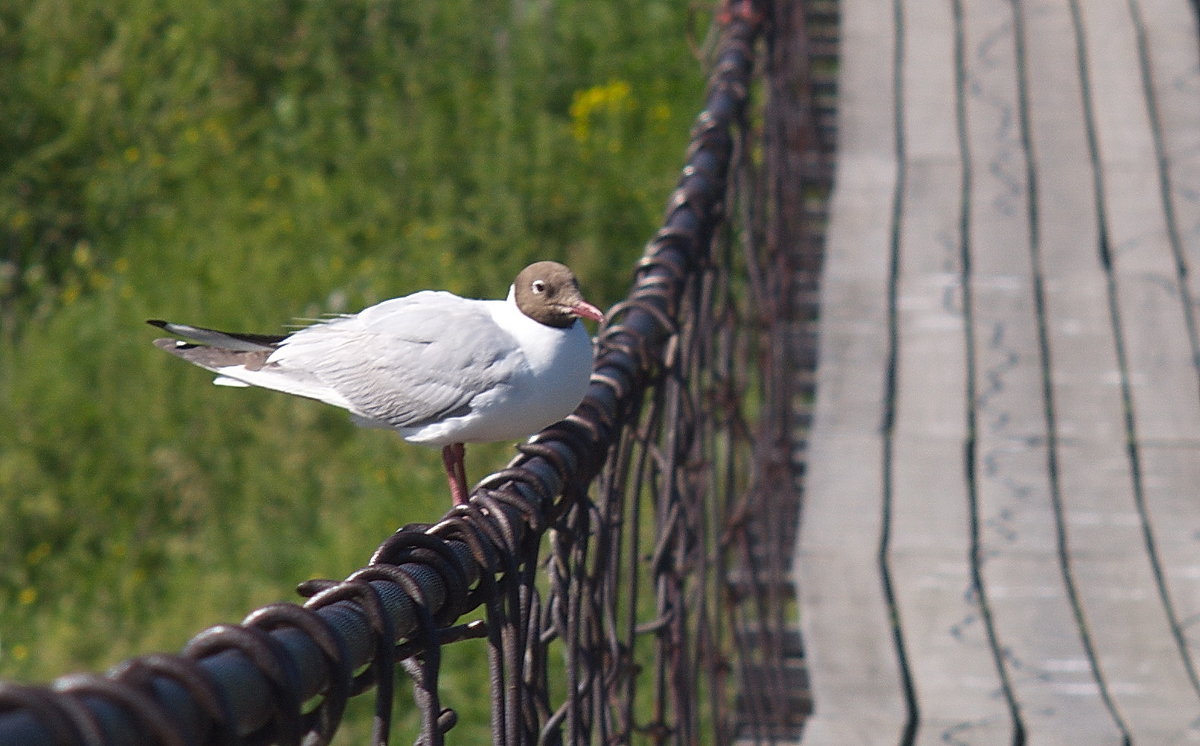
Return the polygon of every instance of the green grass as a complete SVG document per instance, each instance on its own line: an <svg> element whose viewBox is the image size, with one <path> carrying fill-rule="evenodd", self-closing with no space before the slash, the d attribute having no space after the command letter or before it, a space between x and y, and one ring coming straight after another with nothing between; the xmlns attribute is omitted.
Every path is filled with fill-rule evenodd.
<svg viewBox="0 0 1200 746"><path fill-rule="evenodd" d="M14 0L0 6L0 327L0 635L0 678L41 682L73 670L101 670L131 655L179 648L193 633L273 600L294 600L293 584L310 576L341 577L361 565L394 526L438 517L448 504L438 453L404 444L388 432L356 430L336 409L268 392L212 387L205 373L152 349L144 318L158 317L247 331L279 331L294 318L347 310L430 286L481 297L502 295L515 272L533 258L569 260L593 301L606 306L624 294L633 261L657 225L703 93L703 67L690 50L689 35L701 27L684 0L656 2L290 2L143 0ZM468 705L460 729L486 728L486 682L479 677L481 645L449 653L445 686L448 706ZM467 464L473 478L503 465L512 450L501 445L471 448ZM369 707L358 705L347 734L361 733Z"/></svg>

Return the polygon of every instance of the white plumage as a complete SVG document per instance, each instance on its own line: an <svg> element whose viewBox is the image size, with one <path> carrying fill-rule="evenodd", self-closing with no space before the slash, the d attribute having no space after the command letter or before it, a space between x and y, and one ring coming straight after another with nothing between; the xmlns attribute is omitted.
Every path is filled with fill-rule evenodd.
<svg viewBox="0 0 1200 746"><path fill-rule="evenodd" d="M521 439L569 415L584 397L592 365L592 342L578 318L603 319L601 312L582 298L573 273L560 263L538 262L520 272L505 300L467 300L447 292L425 291L379 303L358 313L319 322L287 336L235 334L161 321L149 322L192 341L156 339L159 347L217 374L216 384L239 386L257 386L317 400L348 410L359 425L394 429L407 442L441 447L455 502L465 500L465 470L461 463L462 443Z"/></svg>

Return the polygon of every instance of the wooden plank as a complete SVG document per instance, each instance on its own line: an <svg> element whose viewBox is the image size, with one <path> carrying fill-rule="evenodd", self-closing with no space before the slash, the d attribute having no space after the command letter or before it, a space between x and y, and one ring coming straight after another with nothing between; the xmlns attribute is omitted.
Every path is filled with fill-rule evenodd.
<svg viewBox="0 0 1200 746"><path fill-rule="evenodd" d="M1167 193L1162 192L1158 158L1162 135L1154 129L1157 110L1152 88L1147 90L1143 65L1148 51L1137 34L1143 18L1135 2L1081 5L1089 68L1102 83L1092 85L1092 104L1104 184L1104 218L1113 251L1112 273L1133 418L1135 495L1140 499L1138 540L1153 573L1144 598L1126 619L1137 623L1132 650L1120 638L1102 652L1121 663L1120 678L1142 688L1141 694L1119 698L1133 732L1154 739L1200 739L1200 688L1192 659L1180 645L1176 633L1181 623L1166 568L1171 562L1192 563L1175 551L1179 544L1159 541L1159 536L1187 519L1179 510L1181 502L1160 498L1177 490L1198 494L1196 482L1181 482L1149 493L1146 485L1152 480L1160 485L1171 475L1187 475L1191 449L1158 448L1158 444L1200 444L1200 399L1193 345L1188 328L1192 311L1176 268L1178 259L1167 221ZM1174 23L1187 20L1186 10L1175 5ZM1195 598L1195 583L1174 586ZM1128 623L1110 633L1130 635ZM1153 674L1143 673L1151 661ZM1195 51L1193 45L1175 52Z"/></svg>
<svg viewBox="0 0 1200 746"><path fill-rule="evenodd" d="M966 469L966 354L959 258L959 176L951 45L954 31L951 0L904 2L903 123L906 139L897 295L898 349L891 474L883 474L888 261L892 191L896 184L891 96L892 5L882 0L850 0L843 4L839 160L824 278L818 395L796 568L816 708L803 736L806 744L895 743L905 731L907 711L877 558L885 494L892 494L889 565L916 706L915 742L993 743L1014 737L978 599L971 586L969 499L977 497L985 597L1026 740L1041 743L1179 742L1197 740L1197 693L1173 631L1189 638L1200 618L1200 391L1187 330L1185 291L1195 296L1200 266L1180 285L1168 247L1179 246L1186 263L1200 262L1200 107L1195 32L1183 0L1033 0L1016 5L963 0L971 211L966 226L971 247L977 461ZM1144 11L1163 152L1171 158L1170 209L1165 212L1139 71L1131 9ZM1031 227L1015 88L1024 63L1038 192ZM1100 236L1113 248L1117 312L1129 369L1119 366ZM1129 372L1139 458L1130 461L1121 381ZM1087 137L1089 103L1099 139L1103 193L1097 195ZM1034 278L1042 280L1049 359L1041 360ZM1026 60L1015 59L1012 8L1024 13ZM1086 44L1092 85L1086 101L1078 75L1077 44ZM1085 39L1076 38L1071 12L1074 3L1083 13ZM1054 439L1046 433L1045 405L1054 412ZM1042 402L1042 376L1049 376L1053 400Z"/></svg>
<svg viewBox="0 0 1200 746"><path fill-rule="evenodd" d="M1187 288L1193 301L1200 297L1200 64L1200 40L1197 36L1195 10L1187 0L1138 0L1136 4L1145 25L1147 60L1163 144L1162 155L1167 161L1173 239L1179 242L1184 264L1188 267ZM1193 322L1200 328L1200 308L1192 305Z"/></svg>
<svg viewBox="0 0 1200 746"><path fill-rule="evenodd" d="M968 236L971 259L971 303L975 372L975 489L978 506L980 574L998 648L1004 651L1004 666L1025 734L1041 743L1116 743L1120 740L1096 688L1061 568L1058 550L1057 519L1048 471L1049 458L1042 382L1044 373L1034 292L1029 197L1019 109L1015 20L1009 3L963 3L965 128L970 166Z"/></svg>
<svg viewBox="0 0 1200 746"><path fill-rule="evenodd" d="M1178 651L1171 636L1162 630L1161 608L1152 579L1147 577L1145 548L1142 542L1142 517L1133 506L1112 505L1110 485L1128 478L1128 462L1108 445L1084 442L1063 446L1064 460L1077 467L1063 470L1062 483L1071 514L1070 532L1072 543L1076 545L1074 569L1089 630L1096 645L1096 657L1108 689L1133 742L1158 743L1195 742L1197 709L1188 699L1191 692L1179 669Z"/></svg>
<svg viewBox="0 0 1200 746"><path fill-rule="evenodd" d="M1145 25L1145 57L1161 143L1160 151L1166 163L1168 238L1176 245L1188 272L1184 287L1188 295L1193 328L1200 328L1200 308L1195 304L1200 295L1200 64L1200 44L1197 40L1195 10L1183 0L1141 0L1135 5ZM1200 540L1200 511L1196 494L1200 479L1200 445L1183 442L1158 446L1144 443L1140 451L1143 465L1145 498L1163 565L1163 572L1193 669L1200 654L1200 635L1195 628L1200 619Z"/></svg>
<svg viewBox="0 0 1200 746"><path fill-rule="evenodd" d="M884 367L882 361L886 328L883 318L868 311L881 303L881 288L871 283L830 277L823 287L823 313L818 398L808 454L809 465L795 564L801 621L813 692L814 712L804 728L804 744L894 744L906 717L888 610L884 600L876 555L881 528L882 444L879 428ZM830 233L830 247L841 245L835 238L836 219ZM845 236L853 243L856 231Z"/></svg>
<svg viewBox="0 0 1200 746"><path fill-rule="evenodd" d="M801 618L813 691L814 713L805 725L804 744L896 744L906 717L891 630L875 557L879 527L880 464L878 439L858 437L815 436L811 443L811 460L796 568L800 595ZM817 500L830 504L829 508L817 508Z"/></svg>
<svg viewBox="0 0 1200 746"><path fill-rule="evenodd" d="M1127 329L1124 335L1138 436L1150 440L1197 440L1200 433L1200 391L1187 330L1187 314L1192 310L1183 302L1181 278L1176 273L1176 257L1164 209L1166 196L1160 188L1158 153L1150 108L1159 102L1147 100L1142 71L1144 64L1134 22L1144 18L1151 29L1167 24L1187 24L1189 14L1182 0L1174 5L1158 4L1158 16L1131 16L1128 2L1102 2L1080 5L1094 82L1091 94L1104 186L1104 218L1111 248L1121 323ZM1194 67L1195 42L1158 50L1159 55L1189 54ZM1169 43L1178 37L1156 35L1156 42Z"/></svg>
<svg viewBox="0 0 1200 746"><path fill-rule="evenodd" d="M832 202L822 286L822 320L818 385L795 567L801 619L813 692L814 713L805 725L804 744L895 744L908 717L876 555L881 531L883 394L885 389L887 261L890 238L889 214L896 177L891 101L892 75L889 50L893 43L890 6L886 0L865 0L845 6L842 17L842 61L839 74L839 171Z"/></svg>
<svg viewBox="0 0 1200 746"><path fill-rule="evenodd" d="M1187 313L1166 220L1155 143L1141 72L1142 60L1128 3L1112 1L1080 4L1093 84L1090 93L1103 180L1103 209L1116 287L1120 322L1125 331L1124 340L1138 438L1154 441L1182 440L1200 443L1200 393L1186 323ZM1195 47L1178 51L1193 52Z"/></svg>
<svg viewBox="0 0 1200 746"><path fill-rule="evenodd" d="M1200 523L1196 485L1200 485L1200 447L1189 444L1144 446L1141 451L1145 500L1153 520L1156 545L1162 559L1162 570L1179 625L1178 633L1183 637L1193 662L1200 653Z"/></svg>
<svg viewBox="0 0 1200 746"><path fill-rule="evenodd" d="M896 608L920 716L915 734L917 744L969 739L995 743L1011 740L1012 723L1005 705L998 671L973 585L968 487L964 456L967 420L965 317L962 309L961 165L955 104L954 23L950 2L925 0L904 3L904 49L902 75L905 178L899 239L899 271L897 275L897 381L891 481L892 535L889 558L896 598Z"/></svg>
<svg viewBox="0 0 1200 746"><path fill-rule="evenodd" d="M1058 481L1067 521L1066 536L1069 562L1099 677L1096 684L1111 701L1118 724L1136 739L1165 743L1187 727L1179 707L1173 717L1159 709L1158 697L1175 698L1188 689L1177 661L1161 658L1170 630L1158 605L1145 602L1145 594L1154 588L1153 565L1145 551L1126 446L1118 361L1109 314L1108 282L1099 252L1100 220L1090 169L1094 168L1084 132L1086 107L1079 81L1055 73L1079 68L1069 3L1044 1L1033 7L1026 22L1033 146L1040 180L1038 211L1046 295L1046 308L1058 443ZM1110 85L1109 73L1090 68L1092 90ZM1088 12L1102 4L1087 4ZM1103 56L1116 51L1105 46Z"/></svg>

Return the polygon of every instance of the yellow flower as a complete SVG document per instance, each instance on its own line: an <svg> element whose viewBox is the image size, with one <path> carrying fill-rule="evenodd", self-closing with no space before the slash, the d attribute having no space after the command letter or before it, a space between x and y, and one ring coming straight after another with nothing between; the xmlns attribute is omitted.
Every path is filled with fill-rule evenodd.
<svg viewBox="0 0 1200 746"><path fill-rule="evenodd" d="M606 115L619 115L631 111L634 107L632 88L629 82L622 80L613 80L601 85L595 86L575 92L569 110L573 135L577 141L584 142L590 137L592 121Z"/></svg>

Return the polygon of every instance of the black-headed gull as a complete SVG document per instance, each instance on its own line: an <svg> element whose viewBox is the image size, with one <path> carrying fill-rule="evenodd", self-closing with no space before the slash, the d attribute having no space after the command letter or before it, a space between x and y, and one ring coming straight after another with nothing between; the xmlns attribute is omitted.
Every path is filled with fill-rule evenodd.
<svg viewBox="0 0 1200 746"><path fill-rule="evenodd" d="M156 339L157 347L217 374L214 384L237 386L257 386L322 401L347 410L359 426L395 429L406 442L440 447L454 503L467 501L463 443L521 439L571 414L585 395L593 360L591 341L579 318L603 321L603 312L582 298L575 275L563 264L542 260L520 271L505 300L465 299L444 291L424 291L372 305L358 313L333 317L284 336L230 333L158 320L148 322L188 340Z"/></svg>

